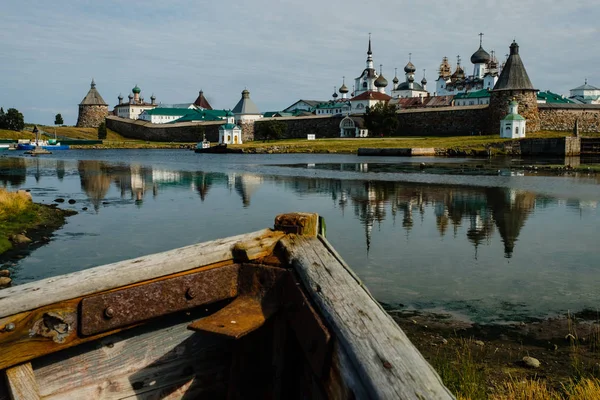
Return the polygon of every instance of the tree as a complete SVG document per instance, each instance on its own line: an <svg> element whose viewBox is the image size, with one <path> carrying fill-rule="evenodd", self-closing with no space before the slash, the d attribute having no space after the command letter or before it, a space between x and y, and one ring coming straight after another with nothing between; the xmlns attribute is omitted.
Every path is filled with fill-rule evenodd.
<svg viewBox="0 0 600 400"><path fill-rule="evenodd" d="M106 125L104 120L98 127L98 138L99 140L103 140L107 138L107 130Z"/></svg>
<svg viewBox="0 0 600 400"><path fill-rule="evenodd" d="M57 115L56 113L54 124L57 125L63 125L64 123L62 116L59 112Z"/></svg>
<svg viewBox="0 0 600 400"><path fill-rule="evenodd" d="M24 126L24 119L23 114L14 108L9 108L4 116L2 123L2 128L17 131L23 130Z"/></svg>
<svg viewBox="0 0 600 400"><path fill-rule="evenodd" d="M256 139L262 139L263 141L281 139L283 136L288 126L283 122L275 120L270 120L268 121L262 121L254 126L258 126L256 134Z"/></svg>
<svg viewBox="0 0 600 400"><path fill-rule="evenodd" d="M0 129L6 129L5 122L5 113L2 107L0 107Z"/></svg>
<svg viewBox="0 0 600 400"><path fill-rule="evenodd" d="M396 113L396 109L394 105L390 105L380 102L372 107L367 107L364 119L365 125L374 136L391 136L397 131L399 124Z"/></svg>

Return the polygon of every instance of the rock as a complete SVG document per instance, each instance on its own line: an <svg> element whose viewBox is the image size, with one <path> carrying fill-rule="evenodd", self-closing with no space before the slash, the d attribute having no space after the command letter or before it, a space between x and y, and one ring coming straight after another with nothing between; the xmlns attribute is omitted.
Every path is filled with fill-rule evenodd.
<svg viewBox="0 0 600 400"><path fill-rule="evenodd" d="M73 199L69 199L68 202L70 204L75 204L76 202L77 201Z"/></svg>
<svg viewBox="0 0 600 400"><path fill-rule="evenodd" d="M0 277L10 277L10 271L8 270L0 270Z"/></svg>
<svg viewBox="0 0 600 400"><path fill-rule="evenodd" d="M540 366L540 361L537 359L529 356L525 356L522 360L525 366L531 368L539 368Z"/></svg>
<svg viewBox="0 0 600 400"><path fill-rule="evenodd" d="M53 200L55 201L53 202L59 203L63 203L65 200L62 198L58 198Z"/></svg>
<svg viewBox="0 0 600 400"><path fill-rule="evenodd" d="M88 209L88 207L83 207L82 209L83 211L87 211Z"/></svg>
<svg viewBox="0 0 600 400"><path fill-rule="evenodd" d="M0 289L2 289L10 286L12 281L11 278L7 277L0 277Z"/></svg>
<svg viewBox="0 0 600 400"><path fill-rule="evenodd" d="M18 194L21 194L25 196L31 201L32 201L32 196L29 190L22 190L22 189L17 191Z"/></svg>
<svg viewBox="0 0 600 400"><path fill-rule="evenodd" d="M486 344L483 341L479 340L475 340L473 343L478 346L482 347Z"/></svg>
<svg viewBox="0 0 600 400"><path fill-rule="evenodd" d="M22 234L17 234L12 237L12 242L16 244L24 244L29 243L32 241L28 237Z"/></svg>

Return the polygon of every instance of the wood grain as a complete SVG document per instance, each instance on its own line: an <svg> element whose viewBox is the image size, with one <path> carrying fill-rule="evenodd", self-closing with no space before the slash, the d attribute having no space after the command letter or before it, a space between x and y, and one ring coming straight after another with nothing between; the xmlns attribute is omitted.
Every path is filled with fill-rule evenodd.
<svg viewBox="0 0 600 400"><path fill-rule="evenodd" d="M228 342L213 336L195 333L187 329L188 321L161 328L159 324L151 324L104 338L100 341L84 345L38 359L33 362L41 395L46 399L83 398L106 399L118 399L133 396L140 398L182 398L194 393L214 393L217 398L225 395L231 356Z"/></svg>
<svg viewBox="0 0 600 400"><path fill-rule="evenodd" d="M8 316L51 304L123 286L164 276L210 264L232 259L232 248L239 242L248 243L243 247L250 249L254 246L266 246L266 242L260 238L268 237L270 241L277 242L279 235L274 235L272 230L266 229L260 231L207 242L146 256L97 267L16 286L0 291L0 318ZM262 252L249 251L250 254Z"/></svg>
<svg viewBox="0 0 600 400"><path fill-rule="evenodd" d="M323 244L318 238L293 235L289 235L280 240L289 259L305 287L331 328L357 374L356 378L365 389L369 398L378 399L454 399L437 374L422 356L394 321L382 309L369 293Z"/></svg>
<svg viewBox="0 0 600 400"><path fill-rule="evenodd" d="M25 363L6 370L6 376L10 395L13 400L35 400L41 398L35 376L32 367L31 363Z"/></svg>

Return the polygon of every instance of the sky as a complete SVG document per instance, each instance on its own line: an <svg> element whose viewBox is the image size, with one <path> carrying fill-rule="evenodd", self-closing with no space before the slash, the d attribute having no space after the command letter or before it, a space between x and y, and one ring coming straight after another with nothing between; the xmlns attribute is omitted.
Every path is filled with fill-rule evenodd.
<svg viewBox="0 0 600 400"><path fill-rule="evenodd" d="M425 68L429 91L433 92L441 58L447 56L454 68L458 54L467 73L472 74L471 54L479 47L479 33L483 32L483 47L489 52L494 49L502 61L514 38L520 46L520 55L535 88L566 95L587 78L590 84L600 87L600 53L598 49L600 6L599 0L455 0L450 2L383 0L276 1L258 0L244 2L222 1L162 1L8 0L1 7L2 44L0 52L0 104L5 110L14 107L23 113L27 123L53 124L55 114L61 113L67 126L76 124L79 103L86 95L93 77L101 95L112 110L120 93L126 98L136 84L141 88L143 97L148 101L153 93L161 103L193 102L202 88L213 108L233 109L245 87L261 111L279 111L300 99L328 100L345 75L349 89L365 67L368 36L371 32L374 64L383 66L383 74L390 83L397 67L400 81L410 52L419 82Z"/></svg>

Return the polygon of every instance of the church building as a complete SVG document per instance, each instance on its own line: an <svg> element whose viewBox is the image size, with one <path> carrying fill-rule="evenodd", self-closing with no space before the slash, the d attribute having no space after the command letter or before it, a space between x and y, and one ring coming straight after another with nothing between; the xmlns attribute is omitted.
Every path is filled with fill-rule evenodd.
<svg viewBox="0 0 600 400"><path fill-rule="evenodd" d="M416 68L411 60L411 54L409 54L409 61L404 68L405 74L405 82L398 84L399 81L396 75L393 80L392 98L399 98L426 97L430 94L426 89L427 81L424 75L420 84L415 81L415 76Z"/></svg>
<svg viewBox="0 0 600 400"><path fill-rule="evenodd" d="M473 74L467 76L461 64L461 59L459 55L457 58L457 65L453 74L452 69L447 57L444 56L439 68L439 76L436 82L436 95L440 96L445 95L452 95L485 89L492 90L498 79L499 75L498 61L494 52L489 53L482 48L482 40L483 34L480 32L480 45L477 51L472 55L470 60L473 65Z"/></svg>
<svg viewBox="0 0 600 400"><path fill-rule="evenodd" d="M366 92L373 91L379 91L379 87L376 86L376 80L378 79L379 75L374 68L373 57L372 58L371 38L369 33L369 39L367 55L366 66L361 75L355 79L355 91L350 96L358 96ZM386 80L383 88L388 85ZM380 84L384 83L380 81Z"/></svg>
<svg viewBox="0 0 600 400"><path fill-rule="evenodd" d="M123 102L123 96L119 94L118 99L118 103L114 109L114 113L119 117L137 120L143 111L153 109L157 107L156 98L153 94L151 97L151 103L145 102L143 97L141 97L141 89L137 85L132 89L132 93L128 97L129 101L126 103Z"/></svg>

